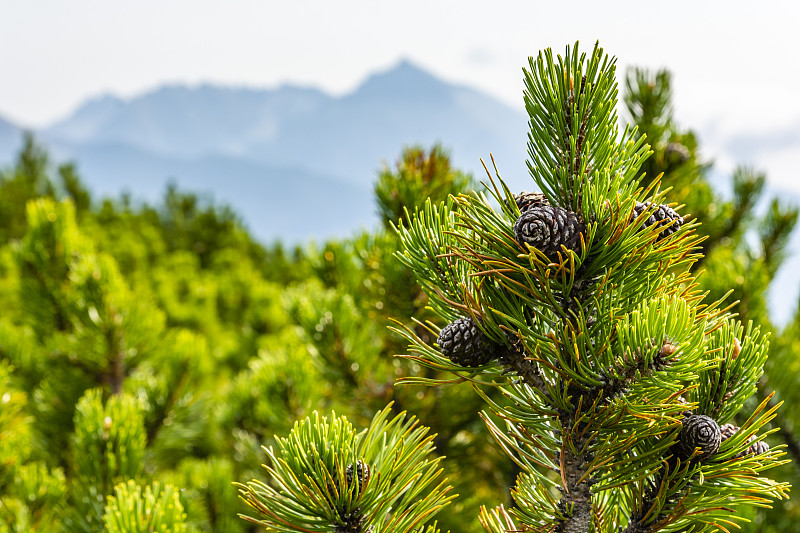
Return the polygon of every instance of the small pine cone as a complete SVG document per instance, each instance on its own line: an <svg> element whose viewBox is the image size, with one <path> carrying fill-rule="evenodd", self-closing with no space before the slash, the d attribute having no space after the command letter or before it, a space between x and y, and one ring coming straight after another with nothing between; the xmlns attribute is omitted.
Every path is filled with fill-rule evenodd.
<svg viewBox="0 0 800 533"><path fill-rule="evenodd" d="M523 213L534 207L550 206L549 202L544 194L541 193L523 191L513 196L520 213Z"/></svg>
<svg viewBox="0 0 800 533"><path fill-rule="evenodd" d="M361 492L364 484L370 477L370 469L368 464L360 460L358 460L355 468L358 481L359 492ZM353 481L353 476L354 464L349 464L346 470L346 477L348 486L351 486Z"/></svg>
<svg viewBox="0 0 800 533"><path fill-rule="evenodd" d="M495 358L495 348L471 317L462 317L444 327L441 331L437 340L441 353L455 364L466 367L475 367L484 365Z"/></svg>
<svg viewBox="0 0 800 533"><path fill-rule="evenodd" d="M578 215L560 207L550 206L532 208L523 213L515 223L514 228L515 239L523 246L528 244L536 248L546 255L549 259L555 260L563 244L568 250L579 251L582 233L586 232L586 227Z"/></svg>
<svg viewBox="0 0 800 533"><path fill-rule="evenodd" d="M662 226L669 225L658 235L657 242L668 237L677 231L683 223L683 218L671 208L664 204L662 204L643 222L642 227L645 228L655 224ZM637 202L634 208L633 219L638 217L652 204L649 202Z"/></svg>
<svg viewBox="0 0 800 533"><path fill-rule="evenodd" d="M701 461L709 458L716 454L719 448L721 441L721 430L717 423L710 417L703 415L693 415L683 419L678 445L678 450L681 456L688 459L694 452L695 448L700 448L701 453L693 459Z"/></svg>
<svg viewBox="0 0 800 533"><path fill-rule="evenodd" d="M766 442L762 441L758 441L750 445L746 452L746 453L754 455L759 455L765 453L769 451L769 446Z"/></svg>
<svg viewBox="0 0 800 533"><path fill-rule="evenodd" d="M734 458L737 459L741 458L751 453L753 453L752 449L756 444L756 435L750 435L747 439L745 444L750 446L747 449L737 454Z"/></svg>
<svg viewBox="0 0 800 533"><path fill-rule="evenodd" d="M729 423L720 426L721 442L723 442L735 435L740 429L739 427Z"/></svg>

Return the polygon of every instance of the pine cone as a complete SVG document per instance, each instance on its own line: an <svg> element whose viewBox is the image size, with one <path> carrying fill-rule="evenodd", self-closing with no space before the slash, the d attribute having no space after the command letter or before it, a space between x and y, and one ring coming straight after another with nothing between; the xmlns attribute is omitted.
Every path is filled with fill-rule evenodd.
<svg viewBox="0 0 800 533"><path fill-rule="evenodd" d="M358 460L356 464L356 468L359 492L361 492L364 484L370 477L370 469L368 464L360 460ZM353 476L354 464L349 464L346 470L346 477L348 486L351 486L353 481Z"/></svg>
<svg viewBox="0 0 800 533"><path fill-rule="evenodd" d="M524 213L529 209L535 207L550 206L549 202L543 193L523 191L513 196L520 213Z"/></svg>
<svg viewBox="0 0 800 533"><path fill-rule="evenodd" d="M747 440L748 448L735 456L734 458L737 459L741 458L747 455L757 455L765 453L769 450L769 445L763 441L756 441L756 435L750 435ZM723 442L737 433L741 429L737 426L729 423L720 427L721 435L721 441Z"/></svg>
<svg viewBox="0 0 800 533"><path fill-rule="evenodd" d="M754 455L759 455L765 453L769 451L769 446L765 441L759 441L754 443L747 449L746 453Z"/></svg>
<svg viewBox="0 0 800 533"><path fill-rule="evenodd" d="M568 250L579 251L582 233L586 232L586 227L578 215L560 207L551 206L532 207L520 215L514 226L515 239L522 245L528 244L538 249L550 259L555 260L563 244Z"/></svg>
<svg viewBox="0 0 800 533"><path fill-rule="evenodd" d="M683 218L671 208L662 203L642 224L642 229L655 224L659 226L665 226L669 224L659 235L656 242L666 238L678 231L683 222ZM639 217L652 204L649 202L637 202L634 208L633 219Z"/></svg>
<svg viewBox="0 0 800 533"><path fill-rule="evenodd" d="M685 163L690 157L690 153L687 147L678 142L669 142L664 149L664 157L668 163L672 163L676 165Z"/></svg>
<svg viewBox="0 0 800 533"><path fill-rule="evenodd" d="M495 348L471 317L463 317L449 324L442 329L437 340L441 353L455 364L466 367L475 367L484 365L495 358Z"/></svg>
<svg viewBox="0 0 800 533"><path fill-rule="evenodd" d="M729 438L733 437L740 429L739 427L729 423L720 426L721 439L721 443L725 441Z"/></svg>
<svg viewBox="0 0 800 533"><path fill-rule="evenodd" d="M682 457L687 458L691 457L694 452L695 448L700 448L701 453L694 457L695 460L701 461L709 458L716 454L719 448L721 441L721 430L717 423L710 417L703 415L693 415L684 418L682 422L682 427L678 443L678 451Z"/></svg>

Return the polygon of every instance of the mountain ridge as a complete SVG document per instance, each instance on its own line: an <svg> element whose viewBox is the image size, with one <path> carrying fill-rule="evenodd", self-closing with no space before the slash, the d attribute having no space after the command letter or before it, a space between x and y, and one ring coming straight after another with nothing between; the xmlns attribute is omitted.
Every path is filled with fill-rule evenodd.
<svg viewBox="0 0 800 533"><path fill-rule="evenodd" d="M516 162L515 175L524 170L526 119L523 114L490 97L468 87L446 83L407 61L402 61L394 67L369 76L356 90L337 98L313 88L286 85L273 89L234 88L203 85L197 87L165 86L128 100L99 97L81 106L70 116L44 129L41 133L49 143L66 147L112 141L128 144L161 155L199 156L211 154L231 155L258 162L303 168L362 185L373 181L379 162L395 156L404 145L444 142L452 149L453 164L474 172L480 171L479 156L487 157L490 149L499 161Z"/></svg>

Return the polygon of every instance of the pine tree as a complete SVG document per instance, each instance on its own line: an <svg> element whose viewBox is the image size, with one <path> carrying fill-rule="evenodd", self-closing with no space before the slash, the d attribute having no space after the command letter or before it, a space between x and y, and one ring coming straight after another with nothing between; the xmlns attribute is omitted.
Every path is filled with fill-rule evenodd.
<svg viewBox="0 0 800 533"><path fill-rule="evenodd" d="M761 476L761 472L781 464L782 450L763 441L777 408L762 400L739 425L731 423L755 392L767 355L767 342L757 326L740 324L723 306L722 300L706 302L690 268L700 259L697 223L684 218L660 190L657 178L640 187L641 168L651 151L635 130L617 131L615 64L597 45L589 57L579 53L577 45L555 59L550 49L531 59L525 74L525 100L530 119L529 170L542 195L512 194L498 175L487 194L460 195L405 215L399 224L400 260L413 272L426 295L434 318L398 329L410 343L409 361L432 369L434 374L410 376L405 382L441 386L466 380L489 407L480 415L502 449L517 463L521 471L512 489L513 507L482 508L480 518L486 531L644 532L724 529L738 519L738 508L785 497L789 486ZM345 430L329 431L329 424L316 418L293 430L270 467L275 490L257 481L243 487L243 496L258 511L269 531L311 530L313 517L339 516L335 531L385 531L385 524L361 518L348 522L354 501L338 494L350 468L357 464ZM324 450L319 460L309 461L308 450Z"/></svg>
<svg viewBox="0 0 800 533"><path fill-rule="evenodd" d="M473 189L472 176L452 167L448 153L441 145L436 144L427 152L420 146L405 147L393 170L386 166L381 170L375 188L375 193L378 210L384 225L387 229L401 220L406 221L406 212L421 207L428 198L435 202L446 200L451 195Z"/></svg>

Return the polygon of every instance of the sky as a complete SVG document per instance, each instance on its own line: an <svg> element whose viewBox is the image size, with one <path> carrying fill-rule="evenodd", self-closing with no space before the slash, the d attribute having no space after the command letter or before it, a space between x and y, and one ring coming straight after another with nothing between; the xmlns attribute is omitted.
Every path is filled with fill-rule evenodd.
<svg viewBox="0 0 800 533"><path fill-rule="evenodd" d="M401 2L360 1L140 0L133 2L98 0L0 0L0 116L24 127L41 127L65 116L87 98L109 93L128 99L163 84L213 84L271 88L287 83L317 87L336 95L346 94L371 74L408 59L445 80L472 86L522 110L521 70L529 56L548 46L562 52L566 44L578 41L587 51L598 39L607 52L617 57L621 73L629 64L672 70L676 117L681 126L699 131L704 155L715 160L717 170L728 172L737 164L751 164L767 171L771 183L800 192L796 169L800 150L800 2L767 0L641 2L621 0L557 2L463 1L408 0Z"/></svg>

